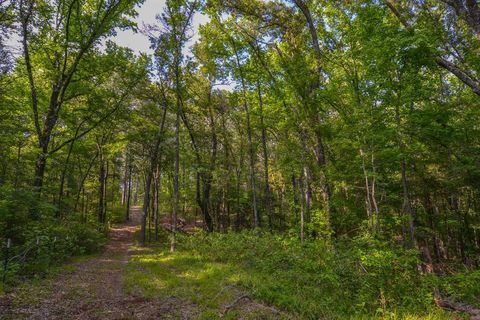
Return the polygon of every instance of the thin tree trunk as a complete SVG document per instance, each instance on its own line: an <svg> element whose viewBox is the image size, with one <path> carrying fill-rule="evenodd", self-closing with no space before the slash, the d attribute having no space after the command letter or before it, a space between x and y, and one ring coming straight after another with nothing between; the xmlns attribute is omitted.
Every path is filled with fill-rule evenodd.
<svg viewBox="0 0 480 320"><path fill-rule="evenodd" d="M380 232L381 225L380 224L380 213L376 198L376 173L374 161L374 156L372 151L371 159L371 163L373 175L372 179L371 188L371 195L373 207L375 211L377 222L377 232Z"/></svg>
<svg viewBox="0 0 480 320"><path fill-rule="evenodd" d="M130 221L130 210L132 187L132 165L130 162L128 165L128 184L127 188L128 188L127 192L126 201L126 221Z"/></svg>
<svg viewBox="0 0 480 320"><path fill-rule="evenodd" d="M80 192L81 192L83 188L84 191L84 186L85 182L88 177L93 166L99 154L99 150L97 148L97 151L95 155L91 160L85 174L82 178L81 182L80 182L78 190L74 207L75 212L76 210L77 209L80 196Z"/></svg>
<svg viewBox="0 0 480 320"><path fill-rule="evenodd" d="M267 138L266 127L264 121L263 106L262 91L261 93L260 81L258 81L257 86L257 90L259 103L260 117L261 130L262 142L262 146L264 162L264 179L265 185L264 204L266 212L268 219L270 233L273 230L272 221L271 203L272 197L270 189L269 178L268 152L267 143Z"/></svg>
<svg viewBox="0 0 480 320"><path fill-rule="evenodd" d="M103 205L102 219L104 226L107 222L107 203L108 201L107 196L108 184L108 180L109 170L110 170L108 158L105 161L106 165L106 169L104 177L104 183L103 188L104 186L103 192L103 196L104 200Z"/></svg>
<svg viewBox="0 0 480 320"><path fill-rule="evenodd" d="M21 153L22 146L22 142L21 141L18 143L17 154L16 165L15 172L14 185L14 189L16 190L18 189L20 172Z"/></svg>
<svg viewBox="0 0 480 320"><path fill-rule="evenodd" d="M180 65L181 49L179 46L177 49L175 60L175 82L176 104L175 136L175 156L174 173L173 186L174 200L172 213L172 217L171 240L170 251L172 252L176 251L176 239L177 217L178 212L179 208L180 194L179 186L180 154L180 123L182 111L181 109L182 105L182 101L180 83ZM181 44L176 44L178 46Z"/></svg>
<svg viewBox="0 0 480 320"><path fill-rule="evenodd" d="M111 176L111 185L110 189L111 191L111 197L110 202L111 200L111 206L112 210L114 209L115 205L115 190L116 172L116 164L115 159L113 159L112 164L113 168L111 169L113 170Z"/></svg>
<svg viewBox="0 0 480 320"><path fill-rule="evenodd" d="M157 167L154 183L155 185L154 216L154 238L156 242L158 240L159 222L159 202L161 183L161 176L160 167L158 164Z"/></svg>
<svg viewBox="0 0 480 320"><path fill-rule="evenodd" d="M400 151L402 155L402 159L400 164L401 174L401 181L403 196L402 213L408 218L410 239L415 244L415 236L413 214L409 193L409 188L406 170L405 145L402 140L401 133L401 120L400 109L397 104L395 110L396 114L396 118L398 141Z"/></svg>
<svg viewBox="0 0 480 320"><path fill-rule="evenodd" d="M371 223L371 229L372 234L375 233L375 226L373 218L372 209L371 197L370 192L370 185L369 181L368 174L365 163L365 155L362 149L360 149L360 153L362 161L362 169L364 174L365 186L365 203L367 212L368 222L369 226Z"/></svg>
<svg viewBox="0 0 480 320"><path fill-rule="evenodd" d="M247 90L243 73L243 68L241 67L240 60L237 49L236 48L235 43L232 38L232 43L234 48L237 66L239 68L242 87L243 99L243 105L246 117L246 121L249 152L249 169L251 188L251 193L253 212L254 224L254 228L257 229L260 227L260 219L257 208L256 190L255 167L255 157L252 138L252 130L250 120L250 113L248 104L247 99Z"/></svg>
<svg viewBox="0 0 480 320"><path fill-rule="evenodd" d="M166 111L167 109L165 104L164 110L159 127L159 130L155 138L155 144L150 157L150 166L146 173L145 182L145 187L143 209L143 213L141 227L140 242L142 245L145 243L146 231L146 226L148 214L148 208L150 201L150 192L152 181L153 176L155 172L157 166L158 154L160 149L160 145L163 137L164 125L165 127Z"/></svg>
<svg viewBox="0 0 480 320"><path fill-rule="evenodd" d="M103 151L100 149L102 148L99 144L99 152L100 156L99 161L99 174L98 179L100 184L99 187L99 194L98 215L98 222L101 226L102 225L104 224L103 217L105 197L105 176L106 172L105 167Z"/></svg>
<svg viewBox="0 0 480 320"><path fill-rule="evenodd" d="M126 202L127 189L128 179L128 154L125 158L125 165L124 163L125 168L123 182L122 194L121 205L124 206Z"/></svg>
<svg viewBox="0 0 480 320"><path fill-rule="evenodd" d="M174 186L174 200L172 214L171 242L170 251L172 252L176 251L176 232L177 216L179 205L179 168L180 156L179 152L180 146L180 109L179 92L178 94L179 88L177 88L177 102L175 128L175 155L174 178L173 184ZM179 85L179 75L177 75L177 85Z"/></svg>

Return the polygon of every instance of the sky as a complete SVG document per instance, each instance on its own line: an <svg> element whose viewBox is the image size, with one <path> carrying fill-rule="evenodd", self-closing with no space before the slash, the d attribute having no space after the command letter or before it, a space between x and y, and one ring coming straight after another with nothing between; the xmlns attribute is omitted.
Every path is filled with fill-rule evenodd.
<svg viewBox="0 0 480 320"><path fill-rule="evenodd" d="M132 30L117 30L117 34L113 37L111 37L107 40L112 40L120 46L127 47L133 50L136 54L143 53L150 54L154 52L150 49L150 43L146 35L144 35L140 32L135 32ZM137 24L139 30L141 30L144 25L157 24L156 16L162 13L165 6L165 0L146 0L141 6L137 7L138 16L134 20ZM208 22L208 17L200 13L196 13L193 18L192 25L194 34L187 45L187 53L190 47L199 39L198 30L199 25ZM13 35L6 41L6 45L12 50L15 56L21 54L21 47L19 35ZM106 41L102 41L103 45Z"/></svg>
<svg viewBox="0 0 480 320"><path fill-rule="evenodd" d="M135 33L133 30L126 30L124 31L118 31L116 36L110 39L119 45L130 48L136 53L152 53L150 47L150 43L147 37L140 32ZM137 8L138 16L134 19L140 31L144 25L154 24L158 24L156 17L157 15L162 13L165 6L165 0L146 0L141 6ZM208 22L208 17L200 13L196 13L193 18L192 24L194 32L194 35L187 45L187 47L190 46L199 39L198 32L199 25Z"/></svg>
<svg viewBox="0 0 480 320"><path fill-rule="evenodd" d="M150 43L148 37L140 32L135 32L132 30L118 30L115 36L103 40L101 46L105 45L105 40L111 40L121 46L129 48L136 54L144 53L151 54L154 52L150 47ZM138 30L142 30L145 25L159 24L155 17L163 12L165 5L165 0L146 0L142 5L137 7L137 16L134 20L137 24ZM208 22L209 18L205 15L201 13L196 13L193 18L192 23L192 27L194 34L187 44L184 50L184 54L188 54L191 53L191 48L196 41L199 40L198 29L200 25ZM21 55L21 47L19 35L15 35L7 39L6 43L11 49L14 56ZM216 87L221 89L232 90L234 83L227 83L225 84L217 84Z"/></svg>

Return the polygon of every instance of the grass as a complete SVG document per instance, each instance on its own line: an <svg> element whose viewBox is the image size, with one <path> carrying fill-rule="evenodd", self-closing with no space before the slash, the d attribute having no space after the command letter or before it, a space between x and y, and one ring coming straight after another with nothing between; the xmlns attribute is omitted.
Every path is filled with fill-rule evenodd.
<svg viewBox="0 0 480 320"><path fill-rule="evenodd" d="M200 311L197 316L198 319L211 319L218 318L223 312L225 308L245 292L246 288L242 285L241 280L245 277L244 270L234 265L211 261L207 261L200 256L188 251L180 251L172 254L166 250L157 248L149 250L139 250L132 257L127 266L125 284L127 294L153 299L166 299L173 296L183 301L187 301L195 306ZM270 313L267 306L257 305L254 310L250 310L253 316L257 317L261 313ZM236 319L239 311L234 308L228 312L227 319Z"/></svg>
<svg viewBox="0 0 480 320"><path fill-rule="evenodd" d="M453 319L453 315L436 307L431 296L426 296L428 280L414 276L407 265L395 266L400 262L387 255L385 259L393 259L394 271L390 270L376 260L383 256L377 254L377 258L365 258L364 264L369 270L367 275L354 266L356 262L335 255L325 245L303 246L296 242L286 241L267 235L258 238L249 233L206 236L202 234L180 238L178 252L169 253L166 244L144 248L136 247L127 266L125 278L125 289L127 294L153 299L166 299L174 297L188 304L193 304L197 310L194 319L215 319L219 318L236 319L241 315L249 319L410 319ZM240 296L249 296L245 299L237 300ZM390 266L390 261L384 265Z"/></svg>

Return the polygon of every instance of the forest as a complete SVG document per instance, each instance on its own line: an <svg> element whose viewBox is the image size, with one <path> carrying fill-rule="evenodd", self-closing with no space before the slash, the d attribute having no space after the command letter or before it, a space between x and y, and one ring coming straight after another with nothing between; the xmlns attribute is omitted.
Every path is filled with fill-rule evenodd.
<svg viewBox="0 0 480 320"><path fill-rule="evenodd" d="M171 0L159 1L143 0L0 0L0 287L0 319L480 319L480 4L475 0ZM147 38L150 45L148 52L139 52L114 41L125 30ZM141 23L137 16L144 5L156 14L155 23Z"/></svg>

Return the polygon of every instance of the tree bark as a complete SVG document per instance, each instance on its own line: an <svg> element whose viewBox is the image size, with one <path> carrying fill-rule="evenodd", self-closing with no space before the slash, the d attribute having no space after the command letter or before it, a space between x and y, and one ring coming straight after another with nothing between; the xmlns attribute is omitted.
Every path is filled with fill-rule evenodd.
<svg viewBox="0 0 480 320"><path fill-rule="evenodd" d="M243 105L245 113L246 118L247 134L248 139L249 159L249 170L251 189L251 194L253 214L254 224L254 229L258 229L260 226L260 219L257 208L256 190L255 167L255 157L253 145L252 130L250 120L250 113L246 94L247 90L244 77L243 70L241 65L239 56L234 40L232 39L232 44L235 52L236 62L240 72L240 78L242 86L243 100Z"/></svg>
<svg viewBox="0 0 480 320"><path fill-rule="evenodd" d="M267 138L266 127L264 121L263 102L261 89L260 85L260 81L258 79L257 88L258 98L259 102L260 120L261 130L262 146L264 162L264 181L265 185L264 196L264 204L266 212L268 219L270 233L273 229L272 220L271 203L272 197L270 189L269 176L268 152L267 143Z"/></svg>
<svg viewBox="0 0 480 320"><path fill-rule="evenodd" d="M131 200L132 176L132 164L130 163L128 163L128 180L126 202L126 221L130 221L130 209Z"/></svg>
<svg viewBox="0 0 480 320"><path fill-rule="evenodd" d="M146 172L145 183L145 187L143 207L143 212L141 226L140 238L140 242L142 245L145 244L146 234L146 226L148 215L148 209L150 201L150 192L152 181L155 171L157 167L158 154L160 149L160 145L163 137L163 133L165 125L166 114L167 108L166 101L164 101L165 104L158 132L155 137L154 146L151 152L150 157L150 165Z"/></svg>
<svg viewBox="0 0 480 320"><path fill-rule="evenodd" d="M98 216L98 222L101 226L105 223L104 218L105 200L106 201L105 197L106 177L105 161L103 153L102 146L100 145L98 146L99 150L99 174L98 178L99 182L99 193Z"/></svg>

